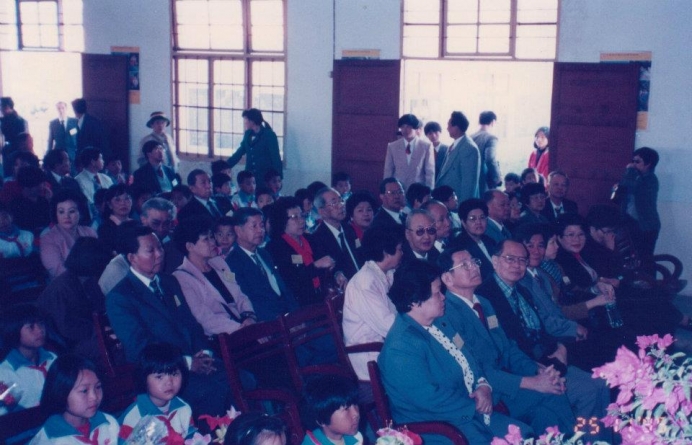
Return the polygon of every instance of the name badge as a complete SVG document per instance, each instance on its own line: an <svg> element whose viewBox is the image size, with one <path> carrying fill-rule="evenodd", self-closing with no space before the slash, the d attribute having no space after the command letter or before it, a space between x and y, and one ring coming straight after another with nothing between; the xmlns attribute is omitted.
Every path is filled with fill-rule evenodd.
<svg viewBox="0 0 692 445"><path fill-rule="evenodd" d="M492 315L488 317L487 316L487 321L489 329L494 329L498 327L499 325L496 315Z"/></svg>
<svg viewBox="0 0 692 445"><path fill-rule="evenodd" d="M231 282L235 282L235 274L229 270L224 270L223 275L224 279L227 281Z"/></svg>
<svg viewBox="0 0 692 445"><path fill-rule="evenodd" d="M464 341L459 334L460 333L456 333L453 338L453 342L458 349L460 349L463 347L464 343Z"/></svg>
<svg viewBox="0 0 692 445"><path fill-rule="evenodd" d="M361 246L361 240L357 238L356 238L355 242L355 246L356 248L360 248Z"/></svg>
<svg viewBox="0 0 692 445"><path fill-rule="evenodd" d="M291 255L292 263L293 264L298 265L303 264L303 259L302 255L298 255L294 254L295 255Z"/></svg>
<svg viewBox="0 0 692 445"><path fill-rule="evenodd" d="M571 282L568 276L563 276L563 280L564 284L569 286L571 283Z"/></svg>
<svg viewBox="0 0 692 445"><path fill-rule="evenodd" d="M174 299L176 306L177 307L181 306L181 302L178 296L176 295L174 295Z"/></svg>
<svg viewBox="0 0 692 445"><path fill-rule="evenodd" d="M72 136L75 136L77 133L78 132L76 128L72 128L69 130L69 134Z"/></svg>
<svg viewBox="0 0 692 445"><path fill-rule="evenodd" d="M173 187L177 186L179 182L178 181L178 180L174 178L171 182L171 183Z"/></svg>

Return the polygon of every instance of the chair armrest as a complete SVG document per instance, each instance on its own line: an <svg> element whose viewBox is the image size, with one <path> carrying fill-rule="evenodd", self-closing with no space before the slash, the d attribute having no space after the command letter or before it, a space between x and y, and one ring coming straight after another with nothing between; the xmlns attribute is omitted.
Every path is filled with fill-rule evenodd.
<svg viewBox="0 0 692 445"><path fill-rule="evenodd" d="M345 352L349 354L351 353L374 352L380 352L382 348L383 344L382 342L369 342L371 343L366 343L355 345L349 346L345 346Z"/></svg>

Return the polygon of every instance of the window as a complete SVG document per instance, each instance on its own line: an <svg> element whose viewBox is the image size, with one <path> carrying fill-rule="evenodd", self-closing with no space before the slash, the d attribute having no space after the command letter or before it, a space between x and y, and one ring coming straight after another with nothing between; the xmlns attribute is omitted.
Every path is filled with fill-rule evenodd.
<svg viewBox="0 0 692 445"><path fill-rule="evenodd" d="M174 0L174 102L176 137L180 154L227 157L239 146L244 134L242 111L248 108L258 108L277 135L281 151L283 146L285 103L285 0Z"/></svg>
<svg viewBox="0 0 692 445"><path fill-rule="evenodd" d="M82 22L82 0L0 0L0 49L15 50L47 50L84 51L84 42Z"/></svg>
<svg viewBox="0 0 692 445"><path fill-rule="evenodd" d="M403 27L403 58L482 58L504 60L554 60L556 55L557 24L559 0L404 0Z"/></svg>

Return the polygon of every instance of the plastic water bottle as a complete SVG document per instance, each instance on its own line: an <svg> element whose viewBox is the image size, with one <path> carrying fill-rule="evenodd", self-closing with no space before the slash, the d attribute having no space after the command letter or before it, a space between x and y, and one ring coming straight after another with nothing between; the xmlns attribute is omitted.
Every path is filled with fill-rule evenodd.
<svg viewBox="0 0 692 445"><path fill-rule="evenodd" d="M621 315L617 307L615 302L606 304L605 306L609 323L612 328L618 328L624 325Z"/></svg>

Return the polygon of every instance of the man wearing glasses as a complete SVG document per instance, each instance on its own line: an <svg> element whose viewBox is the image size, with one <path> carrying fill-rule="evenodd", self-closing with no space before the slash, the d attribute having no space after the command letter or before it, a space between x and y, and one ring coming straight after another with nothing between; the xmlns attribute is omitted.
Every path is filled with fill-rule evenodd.
<svg viewBox="0 0 692 445"><path fill-rule="evenodd" d="M487 278L493 273L493 268L491 260L492 256L496 249L496 244L494 240L485 234L488 224L488 206L482 199L472 198L463 202L459 205L458 212L464 231L459 234L450 244L453 248L468 250L470 254L481 261L480 268L482 280Z"/></svg>
<svg viewBox="0 0 692 445"><path fill-rule="evenodd" d="M507 406L512 416L529 424L535 431L540 432L551 426L558 426L562 432L571 430L576 420L566 396L564 380L552 366L545 367L530 358L518 348L516 343L508 339L490 302L474 292L481 283L480 260L472 257L469 251L448 249L438 258L438 264L443 271L441 278L447 289L445 303L445 312L453 328L460 334L465 345L484 370L493 391Z"/></svg>
<svg viewBox="0 0 692 445"><path fill-rule="evenodd" d="M550 222L554 222L561 214L568 213L578 214L578 207L576 202L566 198L569 188L569 179L565 173L559 170L555 170L548 175L548 198L546 198L546 203L543 209L542 213Z"/></svg>
<svg viewBox="0 0 692 445"><path fill-rule="evenodd" d="M382 205L373 220L371 227L382 226L390 227L395 226L401 227L404 223L406 216L402 211L405 205L405 193L401 182L395 178L390 177L382 180L379 186L379 195Z"/></svg>
<svg viewBox="0 0 692 445"><path fill-rule="evenodd" d="M357 237L351 225L342 223L346 217L346 211L345 204L340 195L334 188L326 187L318 191L314 199L314 205L318 212L322 221L315 231L309 237L309 242L313 250L313 257L318 259L328 255L335 260L334 275L338 285L343 288L346 283L360 268L362 264L358 258L357 245Z"/></svg>
<svg viewBox="0 0 692 445"><path fill-rule="evenodd" d="M518 347L530 358L544 365L558 370L565 379L566 393L575 415L587 420L593 417L600 419L605 414L609 399L609 393L604 381L599 379L592 379L589 373L568 364L567 350L563 344L547 333L531 294L529 290L518 284L525 274L528 263L528 255L524 245L516 241L506 240L499 244L497 251L491 260L495 271L476 291L490 302L497 317L497 321L503 328L509 338L517 343Z"/></svg>
<svg viewBox="0 0 692 445"><path fill-rule="evenodd" d="M404 254L403 262L407 262L416 259L422 259L435 265L440 252L434 246L437 231L434 220L428 211L419 209L411 211L406 221L406 231L405 235L407 243L403 246Z"/></svg>

